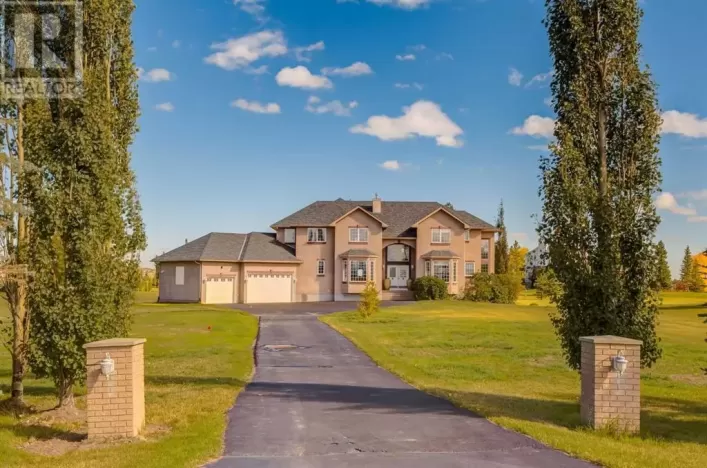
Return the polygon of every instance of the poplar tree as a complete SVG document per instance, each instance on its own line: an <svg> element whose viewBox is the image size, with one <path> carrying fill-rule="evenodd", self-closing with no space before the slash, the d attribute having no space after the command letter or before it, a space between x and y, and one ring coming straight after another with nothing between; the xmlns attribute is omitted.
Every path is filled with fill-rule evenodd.
<svg viewBox="0 0 707 468"><path fill-rule="evenodd" d="M53 379L57 387L60 406L73 406L73 386L85 378L85 352L81 346L90 341L127 335L130 324L130 309L139 278L139 252L145 247L145 239L129 149L135 133L138 113L137 72L134 64L131 34L132 0L92 0L83 2L83 95L78 99L47 100L28 125L28 158L37 169L27 176L25 194L32 207L31 221L33 228L29 249L29 265L33 273L28 298L33 314L30 361L33 372Z"/></svg>
<svg viewBox="0 0 707 468"><path fill-rule="evenodd" d="M552 85L553 105L557 118L550 154L541 160L543 215L539 228L540 240L548 245L551 265L564 289L552 320L569 365L577 370L580 366L580 337L590 335L618 335L642 340L641 364L649 367L662 355L655 329L658 315L658 297L652 286L655 276L655 233L659 219L652 201L661 184L660 161L658 154L660 121L654 83L648 70L641 62L638 34L643 13L636 0L546 0L547 13L545 20L554 67Z"/></svg>
<svg viewBox="0 0 707 468"><path fill-rule="evenodd" d="M495 267L494 272L497 274L503 274L508 272L509 264L509 250L506 226L505 225L505 210L503 205L503 201L501 201L499 206L496 226L500 231L498 239L495 244Z"/></svg>

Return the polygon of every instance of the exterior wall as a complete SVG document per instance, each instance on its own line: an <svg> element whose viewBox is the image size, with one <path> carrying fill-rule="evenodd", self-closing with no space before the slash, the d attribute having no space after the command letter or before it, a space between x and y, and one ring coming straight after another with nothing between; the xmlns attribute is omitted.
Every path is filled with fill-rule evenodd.
<svg viewBox="0 0 707 468"><path fill-rule="evenodd" d="M272 263L244 263L242 266L242 272L240 284L239 298L241 303L245 303L247 300L246 288L248 279L248 273L253 272L282 273L291 273L294 283L292 302L299 302L298 296L296 292L298 280L297 272L300 265L296 264L280 263L282 264Z"/></svg>
<svg viewBox="0 0 707 468"><path fill-rule="evenodd" d="M200 286L201 292L201 302L204 303L206 296L206 278L215 276L222 277L233 277L236 288L234 302L238 303L241 296L240 292L241 274L241 264L237 263L226 263L204 262L201 269L201 282Z"/></svg>
<svg viewBox="0 0 707 468"><path fill-rule="evenodd" d="M333 301L334 293L334 276L336 259L334 254L335 238L335 230L327 227L326 243L308 243L307 238L308 228L296 228L296 257L303 262L299 268L299 276L296 286L296 302ZM317 276L317 263L320 259L325 261L325 276ZM282 234L284 238L284 230L282 230Z"/></svg>
<svg viewBox="0 0 707 468"><path fill-rule="evenodd" d="M383 260L382 255L382 248L383 244L381 223L358 209L338 222L335 228L334 261L334 298L344 298L346 294L355 294L360 293L364 285L360 288L358 283L342 283L342 260L339 256L350 249L366 249L376 254L375 263L374 281L378 290L382 292L382 281L383 277L381 264ZM349 227L367 227L369 231L369 238L367 243L349 243Z"/></svg>
<svg viewBox="0 0 707 468"><path fill-rule="evenodd" d="M489 274L495 273L495 233L491 232L482 232L481 239L489 239L489 257L488 261L482 259L482 263L488 263L489 267L488 270Z"/></svg>
<svg viewBox="0 0 707 468"><path fill-rule="evenodd" d="M465 253L464 228L463 224L443 211L439 211L418 225L417 232L416 269L420 276L424 275L424 266L426 260L421 257L432 250L450 250L460 256L457 267L457 283L450 282L448 292L455 295L462 291L464 286L463 265ZM451 230L451 238L449 244L433 244L431 241L431 232L432 228L447 228Z"/></svg>
<svg viewBox="0 0 707 468"><path fill-rule="evenodd" d="M201 294L201 285L200 264L193 262L171 262L167 263L160 263L158 266L160 272L159 281L159 302L199 302L203 296ZM175 284L177 266L184 266L184 285L178 285Z"/></svg>
<svg viewBox="0 0 707 468"><path fill-rule="evenodd" d="M482 230L470 230L470 240L465 242L464 256L463 257L464 262L474 262L475 266L475 271L476 273L480 272L481 264L481 248ZM462 264L461 268L463 279L460 292L463 292L463 288L465 287L467 279L464 275L464 264Z"/></svg>

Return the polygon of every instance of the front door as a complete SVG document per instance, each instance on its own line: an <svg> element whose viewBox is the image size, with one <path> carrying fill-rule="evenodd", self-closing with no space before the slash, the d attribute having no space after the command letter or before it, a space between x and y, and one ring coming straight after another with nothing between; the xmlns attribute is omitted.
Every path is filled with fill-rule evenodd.
<svg viewBox="0 0 707 468"><path fill-rule="evenodd" d="M391 281L391 288L407 288L407 282L409 278L409 266L405 265L388 265L388 277Z"/></svg>

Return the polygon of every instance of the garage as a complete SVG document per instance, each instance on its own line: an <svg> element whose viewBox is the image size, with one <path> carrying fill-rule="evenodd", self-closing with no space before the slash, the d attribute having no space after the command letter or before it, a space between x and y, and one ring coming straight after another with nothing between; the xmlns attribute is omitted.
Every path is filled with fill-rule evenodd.
<svg viewBox="0 0 707 468"><path fill-rule="evenodd" d="M292 275L285 273L271 273L249 273L247 277L246 288L246 303L287 303L292 302Z"/></svg>
<svg viewBox="0 0 707 468"><path fill-rule="evenodd" d="M235 286L236 282L234 277L207 277L206 281L205 296L205 304L229 304L237 302L237 298L235 295Z"/></svg>

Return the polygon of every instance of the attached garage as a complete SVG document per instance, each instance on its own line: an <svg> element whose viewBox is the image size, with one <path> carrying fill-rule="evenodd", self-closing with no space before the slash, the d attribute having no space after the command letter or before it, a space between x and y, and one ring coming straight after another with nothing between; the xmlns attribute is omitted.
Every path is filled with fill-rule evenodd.
<svg viewBox="0 0 707 468"><path fill-rule="evenodd" d="M247 275L246 284L246 294L245 301L248 303L287 303L292 301L293 275L285 273L275 273L271 272L263 273L254 272Z"/></svg>
<svg viewBox="0 0 707 468"><path fill-rule="evenodd" d="M235 277L220 277L215 276L211 277L207 277L205 283L205 298L204 303L209 304L229 304L238 302L237 294L236 279Z"/></svg>

